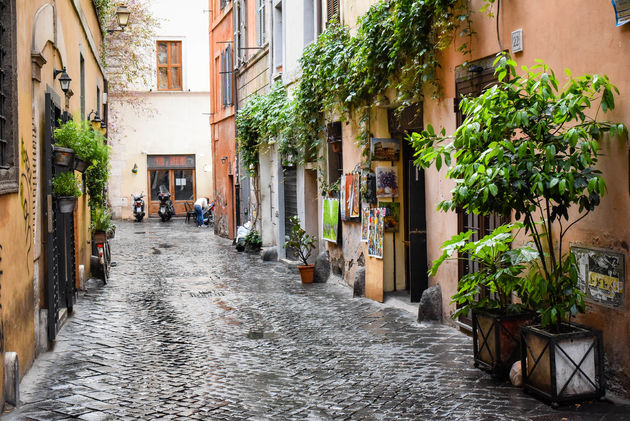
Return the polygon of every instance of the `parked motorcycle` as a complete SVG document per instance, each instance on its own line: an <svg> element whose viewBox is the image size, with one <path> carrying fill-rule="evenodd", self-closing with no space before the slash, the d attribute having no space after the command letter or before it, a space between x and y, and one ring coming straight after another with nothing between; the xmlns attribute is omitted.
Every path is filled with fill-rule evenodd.
<svg viewBox="0 0 630 421"><path fill-rule="evenodd" d="M160 193L158 194L158 198L160 202L158 214L163 222L170 220L175 213L173 203L171 199L171 195L166 187L162 185L160 188Z"/></svg>
<svg viewBox="0 0 630 421"><path fill-rule="evenodd" d="M134 217L137 222L141 222L145 215L145 204L143 198L143 192L137 196L132 194L132 208Z"/></svg>
<svg viewBox="0 0 630 421"><path fill-rule="evenodd" d="M214 202L211 202L208 207L203 213L203 220L205 225L210 225L214 224Z"/></svg>

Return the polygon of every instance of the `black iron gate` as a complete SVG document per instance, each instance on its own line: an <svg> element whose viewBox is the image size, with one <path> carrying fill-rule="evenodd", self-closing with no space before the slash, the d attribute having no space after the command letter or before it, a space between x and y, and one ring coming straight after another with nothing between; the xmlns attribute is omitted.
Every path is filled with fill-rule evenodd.
<svg viewBox="0 0 630 421"><path fill-rule="evenodd" d="M64 309L72 310L75 298L76 271L75 258L74 212L66 214L60 214L53 198L52 185L52 180L55 175L74 169L59 167L54 164L53 148L54 140L54 131L60 121L67 121L70 116L66 113L62 113L58 104L59 100L55 101L52 93L46 93L45 98L46 107L45 114L45 124L46 128L43 151L43 159L45 170L45 196L44 221L46 228L46 277L48 320L48 338L53 342L59 329L59 325Z"/></svg>

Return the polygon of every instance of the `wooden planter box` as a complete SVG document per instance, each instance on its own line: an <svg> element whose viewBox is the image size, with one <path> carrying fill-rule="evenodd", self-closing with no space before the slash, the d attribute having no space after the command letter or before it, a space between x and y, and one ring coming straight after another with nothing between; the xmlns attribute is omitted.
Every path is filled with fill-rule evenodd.
<svg viewBox="0 0 630 421"><path fill-rule="evenodd" d="M526 326L521 329L522 369L523 385L526 392L530 392L548 402L555 407L562 403L584 400L598 399L605 394L605 380L603 366L603 347L602 332L576 324L564 323L563 327L566 333L551 333L538 326Z"/></svg>
<svg viewBox="0 0 630 421"><path fill-rule="evenodd" d="M525 324L531 322L534 317L534 313L525 313L513 315L503 315L481 310L473 310L472 315L474 365L499 377L507 378L513 364L520 359L520 345L519 328Z"/></svg>

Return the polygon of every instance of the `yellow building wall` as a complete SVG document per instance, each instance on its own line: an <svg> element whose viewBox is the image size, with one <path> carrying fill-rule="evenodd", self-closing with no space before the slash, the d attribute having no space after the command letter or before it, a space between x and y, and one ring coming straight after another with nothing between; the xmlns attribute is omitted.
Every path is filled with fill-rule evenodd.
<svg viewBox="0 0 630 421"><path fill-rule="evenodd" d="M71 86L75 93L69 104L71 113L80 110L79 75L79 50L84 52L86 72L86 111L96 107L96 83L103 89L103 76L97 63L98 56L92 53L87 37L92 37L94 46L103 43L100 32L92 30L97 26L95 13L90 2L85 0L75 2L83 11L78 13L72 0L56 1L58 21L62 23L63 37L58 38L58 43L65 42L55 48L52 41L44 45L41 51L47 62L41 69L41 82L32 79L33 65L31 55L33 47L33 28L37 11L48 2L33 0L28 2L16 1L17 37L17 71L19 160L20 192L0 196L0 297L2 326L4 337L3 351L17 352L20 364L20 376L24 375L31 366L36 354L38 319L38 309L46 307L44 250L42 246L45 235L42 231L42 214L45 204L42 195L44 184L40 149L44 134L44 97L47 88L52 89L63 99L58 80L53 80L53 70L66 66L68 73L73 80ZM83 264L88 268L90 255L89 214L86 196L79 200L76 216L78 264ZM42 34L54 26L52 20L39 19L36 34ZM81 13L85 22L91 22L92 33L86 33L80 23ZM63 64L59 52L64 50L67 56ZM2 385L0 381L0 396L3 396Z"/></svg>

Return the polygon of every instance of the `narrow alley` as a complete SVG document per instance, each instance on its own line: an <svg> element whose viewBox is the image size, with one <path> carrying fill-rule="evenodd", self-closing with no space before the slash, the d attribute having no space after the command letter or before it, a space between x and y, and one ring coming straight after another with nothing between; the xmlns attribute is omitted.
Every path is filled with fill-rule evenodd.
<svg viewBox="0 0 630 421"><path fill-rule="evenodd" d="M170 222L120 223L111 247L115 262L109 283L91 280L59 334L53 350L40 356L21 384L21 405L5 418L11 420L229 419L312 420L346 419L553 420L617 420L630 419L630 409L603 402L554 409L472 367L471 339L446 325L417 323L413 314L364 299L351 299L351 290L336 284L301 284L298 275L279 262L262 262L259 256L236 252L229 241L215 236L212 232L177 220Z"/></svg>

